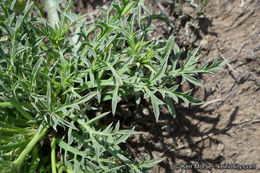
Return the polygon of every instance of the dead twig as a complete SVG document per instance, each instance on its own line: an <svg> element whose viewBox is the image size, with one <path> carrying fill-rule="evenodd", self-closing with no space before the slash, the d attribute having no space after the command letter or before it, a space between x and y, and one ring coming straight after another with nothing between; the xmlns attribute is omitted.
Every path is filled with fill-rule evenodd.
<svg viewBox="0 0 260 173"><path fill-rule="evenodd" d="M161 157L167 152L171 152L186 148L187 147L193 144L195 144L199 142L203 141L215 135L217 135L220 133L218 132L214 132L216 133L211 133L207 135L203 136L198 139L195 140L189 143L182 145L179 146L175 148L171 149L167 148L169 149L166 149L160 157ZM252 123L256 123L260 122L260 119L255 119L257 120L248 120L240 122L234 123L231 124L224 129L224 130L228 130L229 129L233 126L238 126L243 124Z"/></svg>
<svg viewBox="0 0 260 173"><path fill-rule="evenodd" d="M232 27L239 18L243 16L246 12L244 9L243 11L236 16L232 23L229 27Z"/></svg>
<svg viewBox="0 0 260 173"><path fill-rule="evenodd" d="M240 125L251 123L259 123L260 121L260 119L251 120L253 119L249 120L247 120L240 122L232 123L231 126L235 126Z"/></svg>
<svg viewBox="0 0 260 173"><path fill-rule="evenodd" d="M238 74L239 73L235 70L234 69L230 64L228 61L221 52L221 51L217 42L216 41L216 45L218 50L221 57L226 63L227 65L231 70L234 74Z"/></svg>
<svg viewBox="0 0 260 173"><path fill-rule="evenodd" d="M239 55L244 47L248 45L250 43L248 42L244 44L243 44L237 52L237 53L234 54L230 59L231 59L230 63L232 63L238 60L235 58L235 57Z"/></svg>
<svg viewBox="0 0 260 173"><path fill-rule="evenodd" d="M254 10L250 10L252 11L242 20L234 26L227 29L224 31L226 32L238 27L239 26L247 20L250 16L254 14Z"/></svg>
<svg viewBox="0 0 260 173"><path fill-rule="evenodd" d="M221 99L216 99L209 101L202 105L201 108L204 108L211 104L218 102L223 102L223 100Z"/></svg>
<svg viewBox="0 0 260 173"><path fill-rule="evenodd" d="M216 134L213 133L211 133L207 135L199 138L199 139L194 140L193 142L182 145L179 146L173 149L167 150L171 152L174 151L180 150L185 148L193 144L195 144L209 138L210 137Z"/></svg>
<svg viewBox="0 0 260 173"><path fill-rule="evenodd" d="M236 25L233 27L235 28L239 26L247 20L250 16L254 14L254 10L250 10L252 11L242 20Z"/></svg>

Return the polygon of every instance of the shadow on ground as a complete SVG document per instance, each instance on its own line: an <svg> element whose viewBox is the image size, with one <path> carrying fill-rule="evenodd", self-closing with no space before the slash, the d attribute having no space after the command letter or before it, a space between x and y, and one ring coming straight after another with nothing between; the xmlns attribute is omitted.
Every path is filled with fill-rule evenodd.
<svg viewBox="0 0 260 173"><path fill-rule="evenodd" d="M136 148L132 151L142 159L142 153L148 153L150 158L167 157L167 159L159 165L162 168L167 172L171 172L174 165L169 164L169 162L175 164L181 160L186 164L196 163L205 164L220 164L224 157L220 154L218 154L213 157L208 158L204 158L203 154L210 146L222 144L222 141L214 138L214 135L229 135L228 132L232 125L238 111L238 106L228 115L224 115L229 117L229 121L225 126L219 127L220 118L222 115L218 115L217 117L203 116L203 112L208 114L213 110L204 110L198 107L194 107L193 109L183 107L179 107L177 110L177 116L174 120L171 115L163 114L157 124L154 120L153 115L136 120L137 124L135 124L137 132L138 131L144 132L136 138L136 136L127 141L130 148ZM207 125L207 129L205 131L201 131L201 124ZM193 169L193 173L199 170ZM202 115L197 115L198 113Z"/></svg>

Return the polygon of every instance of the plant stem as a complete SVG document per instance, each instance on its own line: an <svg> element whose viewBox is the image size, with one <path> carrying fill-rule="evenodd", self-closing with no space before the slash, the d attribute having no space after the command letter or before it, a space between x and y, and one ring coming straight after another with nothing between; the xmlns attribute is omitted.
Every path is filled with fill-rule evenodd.
<svg viewBox="0 0 260 173"><path fill-rule="evenodd" d="M30 131L25 131L18 129L2 128L1 129L2 132L11 133L27 133Z"/></svg>
<svg viewBox="0 0 260 173"><path fill-rule="evenodd" d="M38 165L40 161L40 159L38 155L39 149L39 145L36 145L33 150L32 153L32 160L30 164L30 168L29 171L30 169L29 173L35 173L37 169Z"/></svg>
<svg viewBox="0 0 260 173"><path fill-rule="evenodd" d="M33 118L29 113L23 110L22 106L24 106L28 108L32 108L29 104L23 103L7 102L0 102L0 107L13 107L17 109L23 116L29 120L32 120Z"/></svg>
<svg viewBox="0 0 260 173"><path fill-rule="evenodd" d="M10 102L0 102L0 107L14 107L12 103Z"/></svg>
<svg viewBox="0 0 260 173"><path fill-rule="evenodd" d="M4 145L0 146L0 150L11 150L16 148L25 146L26 144L27 142L28 144L28 140L25 140L21 141L17 143L6 145ZM3 142L2 143L3 145Z"/></svg>
<svg viewBox="0 0 260 173"><path fill-rule="evenodd" d="M0 102L0 107L15 107L15 106L14 102ZM19 102L18 104L27 108L30 109L35 108L29 103L23 102Z"/></svg>
<svg viewBox="0 0 260 173"><path fill-rule="evenodd" d="M56 166L56 154L55 150L56 146L56 139L54 136L51 143L51 161L52 173L57 173Z"/></svg>
<svg viewBox="0 0 260 173"><path fill-rule="evenodd" d="M32 152L31 151L39 140L41 140L46 134L48 130L49 126L50 125L45 125L41 130L39 133L35 134L35 135L31 140L26 147L22 152L18 158L13 162L11 162L15 165L17 173L18 172L20 172L20 169L28 153Z"/></svg>
<svg viewBox="0 0 260 173"><path fill-rule="evenodd" d="M55 3L58 3L54 0L45 0L45 8L47 12L49 20L50 23L52 27L53 27L59 23L59 17L58 13L56 9L57 4Z"/></svg>
<svg viewBox="0 0 260 173"><path fill-rule="evenodd" d="M60 171L61 168L61 170L66 172L69 173L74 173L74 171L69 169L59 162L57 162L57 166Z"/></svg>

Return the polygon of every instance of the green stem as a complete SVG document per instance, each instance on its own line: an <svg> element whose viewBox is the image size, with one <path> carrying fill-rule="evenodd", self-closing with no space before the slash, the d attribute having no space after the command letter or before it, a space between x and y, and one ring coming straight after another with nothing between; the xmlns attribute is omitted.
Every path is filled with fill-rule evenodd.
<svg viewBox="0 0 260 173"><path fill-rule="evenodd" d="M68 173L74 173L74 171L69 169L59 162L57 162L57 165L58 169L64 171Z"/></svg>
<svg viewBox="0 0 260 173"><path fill-rule="evenodd" d="M29 120L32 120L33 118L28 112L24 111L25 110L21 107L24 106L28 108L34 108L29 104L25 103L11 102L0 102L0 107L13 107L17 109L23 116Z"/></svg>
<svg viewBox="0 0 260 173"><path fill-rule="evenodd" d="M56 154L55 150L56 146L56 139L54 136L51 143L51 161L52 173L57 173L56 166Z"/></svg>
<svg viewBox="0 0 260 173"><path fill-rule="evenodd" d="M0 146L0 150L12 150L16 148L22 147L26 145L27 142L28 144L28 140L24 140L16 143L4 145Z"/></svg>
<svg viewBox="0 0 260 173"><path fill-rule="evenodd" d="M32 155L32 160L30 164L30 166L29 173L35 173L39 164L40 160L39 156L38 155L39 147L40 146L36 145L33 150Z"/></svg>
<svg viewBox="0 0 260 173"><path fill-rule="evenodd" d="M33 118L28 112L24 111L24 110L20 104L18 102L18 104L13 102L12 103L15 107L23 116L29 120L32 120Z"/></svg>
<svg viewBox="0 0 260 173"><path fill-rule="evenodd" d="M48 16L49 20L50 23L52 27L53 27L59 23L59 17L58 13L56 9L57 4L55 3L57 3L56 0L45 0L45 8L47 11Z"/></svg>
<svg viewBox="0 0 260 173"><path fill-rule="evenodd" d="M39 133L35 134L35 135L31 140L26 147L22 152L18 158L13 162L11 162L15 165L17 173L18 172L20 172L20 169L28 153L32 152L31 151L39 140L40 140L45 136L48 131L49 125L45 125L41 130Z"/></svg>
<svg viewBox="0 0 260 173"><path fill-rule="evenodd" d="M10 102L0 102L0 107L14 107L12 103Z"/></svg>
<svg viewBox="0 0 260 173"><path fill-rule="evenodd" d="M29 131L22 130L16 129L5 128L1 128L1 130L0 128L1 132L12 133L28 133Z"/></svg>

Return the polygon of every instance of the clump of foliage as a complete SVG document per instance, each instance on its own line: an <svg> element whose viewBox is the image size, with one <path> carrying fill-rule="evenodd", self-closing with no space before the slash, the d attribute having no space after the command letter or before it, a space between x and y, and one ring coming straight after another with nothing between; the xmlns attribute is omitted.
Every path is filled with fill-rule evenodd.
<svg viewBox="0 0 260 173"><path fill-rule="evenodd" d="M153 40L147 40L147 36L151 31L148 26L146 15L150 15L142 1L114 0L108 10L101 9L103 14L95 22L83 22L83 17L71 13L70 8L72 1L68 2L66 9L62 11L57 7L59 17L57 22L47 22L44 18L33 16L30 12L34 3L28 2L21 13L15 9L16 0L0 0L0 25L1 31L0 54L0 167L2 172L88 172L146 172L156 164L163 160L163 158L149 161L138 162L122 149L121 144L125 142L130 135L138 134L134 129L124 130L120 129L120 123L110 124L104 127L98 123L105 116L111 116L115 114L119 102L134 96L138 105L141 97L149 98L152 104L156 120L159 120L159 106L163 104L167 105L172 115L175 115L173 101L178 102L180 98L187 104L191 103L198 104L202 101L191 96L189 91L183 93L177 91L179 86L176 79L181 78L183 83L187 81L199 86L203 85L193 76L199 73L210 73L214 70L218 70L222 63L217 61L199 66L200 56L196 56L198 49L188 52L187 58L182 63L179 59L182 51L171 36L165 45L159 45ZM98 108L102 102L111 102L111 112L100 112Z"/></svg>
<svg viewBox="0 0 260 173"><path fill-rule="evenodd" d="M204 12L208 3L208 0L172 0L166 3L167 4L165 5L170 6L169 12L170 16L174 16L174 21L173 21L175 28L174 32L178 33L180 38L177 39L179 39L178 43L183 46L191 46L196 41L199 36L199 32L200 32L202 28L200 28L200 21L201 21L205 18L204 16Z"/></svg>

